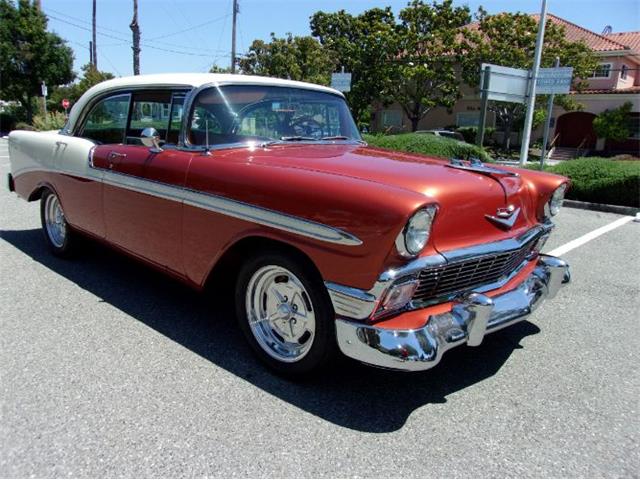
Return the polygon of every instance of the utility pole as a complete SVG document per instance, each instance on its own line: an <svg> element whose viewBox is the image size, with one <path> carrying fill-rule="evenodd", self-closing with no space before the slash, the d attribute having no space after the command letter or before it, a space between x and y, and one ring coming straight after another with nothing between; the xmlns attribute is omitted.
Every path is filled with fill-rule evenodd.
<svg viewBox="0 0 640 480"><path fill-rule="evenodd" d="M140 75L140 34L140 30L138 22L138 5L137 0L133 0L134 12L132 21L130 25L133 35L133 44L132 48L133 52L133 71L134 75Z"/></svg>
<svg viewBox="0 0 640 480"><path fill-rule="evenodd" d="M238 0L233 0L232 28L232 34L231 57L231 73L234 74L236 73L236 24L238 9Z"/></svg>
<svg viewBox="0 0 640 480"><path fill-rule="evenodd" d="M546 0L542 0L542 5L535 48L533 66L531 72L531 76L528 89L527 106L520 156L520 165L523 166L527 160L535 105L535 92L536 80L538 76L542 51L543 46L546 20L546 13L547 9Z"/></svg>
<svg viewBox="0 0 640 480"><path fill-rule="evenodd" d="M96 31L96 1L98 0L93 0L92 19L92 47L91 54L93 68L97 70L97 54Z"/></svg>

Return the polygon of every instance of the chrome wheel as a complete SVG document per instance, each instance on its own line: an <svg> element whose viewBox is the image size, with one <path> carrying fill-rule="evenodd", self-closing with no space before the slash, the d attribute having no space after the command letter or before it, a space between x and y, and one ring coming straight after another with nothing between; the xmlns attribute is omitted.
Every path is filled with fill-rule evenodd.
<svg viewBox="0 0 640 480"><path fill-rule="evenodd" d="M62 208L60 204L59 200L55 194L52 193L47 196L44 208L44 217L46 232L52 244L58 248L62 248L65 242L67 233L67 225Z"/></svg>
<svg viewBox="0 0 640 480"><path fill-rule="evenodd" d="M267 265L257 270L249 280L245 296L246 311L251 332L262 349L270 356L280 361L289 363L299 361L309 352L313 343L316 327L315 315L311 299L300 279L284 267L273 265Z"/></svg>

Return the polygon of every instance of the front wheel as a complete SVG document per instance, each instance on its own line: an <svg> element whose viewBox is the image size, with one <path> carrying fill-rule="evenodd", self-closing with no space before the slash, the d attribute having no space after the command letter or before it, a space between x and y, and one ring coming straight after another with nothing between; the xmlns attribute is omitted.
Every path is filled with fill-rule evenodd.
<svg viewBox="0 0 640 480"><path fill-rule="evenodd" d="M72 252L74 241L74 233L70 228L66 220L62 206L58 197L53 191L46 189L41 196L41 220L45 241L51 252L58 256L64 257L69 256Z"/></svg>
<svg viewBox="0 0 640 480"><path fill-rule="evenodd" d="M251 258L241 268L236 289L236 307L239 324L249 343L259 358L269 366L281 374L300 377L319 369L331 361L336 351L334 315L328 295L319 275L300 258L278 252L269 252Z"/></svg>

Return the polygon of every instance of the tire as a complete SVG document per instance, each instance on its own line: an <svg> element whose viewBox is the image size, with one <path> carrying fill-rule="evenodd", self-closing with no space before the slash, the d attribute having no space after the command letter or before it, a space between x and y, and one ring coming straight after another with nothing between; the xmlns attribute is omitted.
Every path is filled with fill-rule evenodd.
<svg viewBox="0 0 640 480"><path fill-rule="evenodd" d="M67 222L59 199L57 195L52 191L46 188L41 195L41 203L40 208L42 228L46 244L51 252L55 255L61 257L68 257L73 253L76 241L75 234Z"/></svg>
<svg viewBox="0 0 640 480"><path fill-rule="evenodd" d="M303 257L274 250L261 253L248 259L242 266L239 273L235 293L236 315L240 328L257 357L270 368L284 376L300 379L318 371L329 364L336 356L335 317L332 305L325 287L318 274Z"/></svg>

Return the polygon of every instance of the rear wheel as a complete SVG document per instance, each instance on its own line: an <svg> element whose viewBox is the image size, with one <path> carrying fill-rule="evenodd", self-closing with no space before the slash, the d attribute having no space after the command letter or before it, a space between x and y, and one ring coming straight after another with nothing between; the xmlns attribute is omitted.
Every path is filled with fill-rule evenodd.
<svg viewBox="0 0 640 480"><path fill-rule="evenodd" d="M336 351L335 330L333 310L325 288L317 273L300 258L278 252L269 252L250 258L241 269L236 289L236 307L239 324L249 343L259 358L279 373L291 376L302 376L324 367L334 356Z"/></svg>
<svg viewBox="0 0 640 480"><path fill-rule="evenodd" d="M74 235L67 222L58 196L52 191L48 189L41 194L41 220L44 236L48 247L55 255L62 256L69 256L72 252L74 241Z"/></svg>

